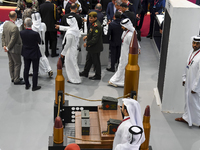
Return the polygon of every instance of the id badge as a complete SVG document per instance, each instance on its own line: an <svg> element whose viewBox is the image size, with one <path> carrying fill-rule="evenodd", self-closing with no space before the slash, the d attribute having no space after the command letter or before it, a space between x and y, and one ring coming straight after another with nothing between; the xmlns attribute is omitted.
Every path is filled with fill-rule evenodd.
<svg viewBox="0 0 200 150"><path fill-rule="evenodd" d="M90 3L88 0L87 2L88 6Z"/></svg>
<svg viewBox="0 0 200 150"><path fill-rule="evenodd" d="M189 69L189 66L186 66L187 69Z"/></svg>
<svg viewBox="0 0 200 150"><path fill-rule="evenodd" d="M156 7L154 4L153 8L155 9Z"/></svg>

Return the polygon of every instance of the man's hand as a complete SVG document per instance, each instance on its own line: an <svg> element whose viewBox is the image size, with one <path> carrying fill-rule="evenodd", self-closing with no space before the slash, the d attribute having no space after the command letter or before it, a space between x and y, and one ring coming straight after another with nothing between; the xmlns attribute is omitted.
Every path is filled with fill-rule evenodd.
<svg viewBox="0 0 200 150"><path fill-rule="evenodd" d="M55 29L59 29L59 25L56 25L55 23Z"/></svg>
<svg viewBox="0 0 200 150"><path fill-rule="evenodd" d="M87 38L87 36L84 36L83 39L84 42Z"/></svg>
<svg viewBox="0 0 200 150"><path fill-rule="evenodd" d="M87 45L88 44L84 43L84 47L87 47Z"/></svg>
<svg viewBox="0 0 200 150"><path fill-rule="evenodd" d="M87 19L83 18L82 19L83 22L87 22Z"/></svg>
<svg viewBox="0 0 200 150"><path fill-rule="evenodd" d="M155 12L155 15L160 14L157 12Z"/></svg>
<svg viewBox="0 0 200 150"><path fill-rule="evenodd" d="M182 84L182 86L185 86L185 81L183 81Z"/></svg>
<svg viewBox="0 0 200 150"><path fill-rule="evenodd" d="M195 92L192 90L191 89L191 93L193 94L197 93Z"/></svg>
<svg viewBox="0 0 200 150"><path fill-rule="evenodd" d="M63 58L64 57L61 53L61 58Z"/></svg>
<svg viewBox="0 0 200 150"><path fill-rule="evenodd" d="M9 52L8 51L6 47L5 45L3 48L5 52Z"/></svg>

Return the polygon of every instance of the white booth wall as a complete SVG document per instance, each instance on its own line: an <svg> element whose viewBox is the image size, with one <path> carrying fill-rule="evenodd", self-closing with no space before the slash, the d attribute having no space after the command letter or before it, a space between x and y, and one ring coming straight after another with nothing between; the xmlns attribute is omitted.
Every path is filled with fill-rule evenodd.
<svg viewBox="0 0 200 150"><path fill-rule="evenodd" d="M165 6L171 18L171 23L169 35L168 49L167 54L164 82L163 89L162 103L161 106L162 111L169 112L181 113L184 109L185 99L185 89L182 85L182 75L186 66L186 61L190 51L192 49L192 45L191 36L199 34L200 12L200 7L186 0L167 0ZM162 54L162 48L161 51ZM165 27L165 22L164 25ZM164 36L166 35L161 35Z"/></svg>

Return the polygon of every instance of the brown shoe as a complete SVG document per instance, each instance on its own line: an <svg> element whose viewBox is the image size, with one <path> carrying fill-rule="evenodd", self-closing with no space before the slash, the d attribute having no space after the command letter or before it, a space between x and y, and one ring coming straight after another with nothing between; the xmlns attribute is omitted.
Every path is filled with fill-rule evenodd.
<svg viewBox="0 0 200 150"><path fill-rule="evenodd" d="M181 117L182 118L176 118L175 121L184 122L185 123L189 123L186 121Z"/></svg>

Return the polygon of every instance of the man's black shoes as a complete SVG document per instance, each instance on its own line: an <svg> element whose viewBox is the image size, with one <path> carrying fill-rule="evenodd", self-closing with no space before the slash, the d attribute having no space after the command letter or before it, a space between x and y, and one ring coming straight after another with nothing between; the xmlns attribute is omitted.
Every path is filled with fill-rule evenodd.
<svg viewBox="0 0 200 150"><path fill-rule="evenodd" d="M27 91L31 86L31 84L30 84L24 88L26 89Z"/></svg>
<svg viewBox="0 0 200 150"><path fill-rule="evenodd" d="M33 91L35 91L41 89L41 86L35 86L37 87L33 87L32 90Z"/></svg>
<svg viewBox="0 0 200 150"><path fill-rule="evenodd" d="M14 85L21 85L25 84L25 82L21 80L17 82L14 82Z"/></svg>
<svg viewBox="0 0 200 150"><path fill-rule="evenodd" d="M152 39L152 34L149 34L145 37L148 38Z"/></svg>
<svg viewBox="0 0 200 150"><path fill-rule="evenodd" d="M55 54L51 55L51 57L56 57L60 55L58 54Z"/></svg>
<svg viewBox="0 0 200 150"><path fill-rule="evenodd" d="M101 80L101 77L91 76L93 77L89 77L89 79L94 80Z"/></svg>
<svg viewBox="0 0 200 150"><path fill-rule="evenodd" d="M111 72L115 72L115 69L110 68L106 68L106 70Z"/></svg>
<svg viewBox="0 0 200 150"><path fill-rule="evenodd" d="M85 72L80 72L79 75L84 77L88 77L88 74L84 73Z"/></svg>

